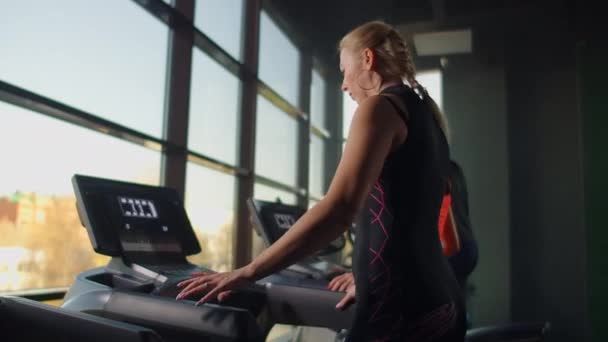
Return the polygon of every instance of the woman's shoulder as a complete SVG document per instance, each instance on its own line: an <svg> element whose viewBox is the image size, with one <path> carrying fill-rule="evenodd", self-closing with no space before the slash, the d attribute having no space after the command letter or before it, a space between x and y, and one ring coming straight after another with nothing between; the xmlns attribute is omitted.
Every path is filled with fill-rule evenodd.
<svg viewBox="0 0 608 342"><path fill-rule="evenodd" d="M403 111L407 111L403 103L399 103L397 107L393 104L399 100L391 99L387 94L377 94L369 97L362 101L355 112L355 116L363 120L369 120L374 122L394 124L398 123L400 114L398 110L399 106L403 106Z"/></svg>
<svg viewBox="0 0 608 342"><path fill-rule="evenodd" d="M386 112L388 108L395 110L395 103L400 107L405 104L402 97L396 94L388 93L381 93L379 94L370 96L361 102L359 106L362 112L375 112Z"/></svg>

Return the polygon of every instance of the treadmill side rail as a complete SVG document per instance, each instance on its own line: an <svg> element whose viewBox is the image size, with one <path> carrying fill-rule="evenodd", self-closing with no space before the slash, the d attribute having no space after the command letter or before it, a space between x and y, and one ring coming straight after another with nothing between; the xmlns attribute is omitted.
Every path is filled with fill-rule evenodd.
<svg viewBox="0 0 608 342"><path fill-rule="evenodd" d="M192 301L177 301L173 299L158 297L153 297L148 295L124 292L115 290L105 308L106 313L113 316L132 317L133 322L140 322L140 324L152 323L156 326L176 327L199 331L214 336L240 341L253 341L258 339L260 335L255 319L248 310L211 304L204 304L196 307Z"/></svg>
<svg viewBox="0 0 608 342"><path fill-rule="evenodd" d="M340 311L334 307L343 297L344 293L309 288L279 285L274 283L268 283L267 300L268 309L273 321L280 324L302 325L329 328L336 331L344 329L350 329L354 318L355 308L355 304L351 305L345 311Z"/></svg>
<svg viewBox="0 0 608 342"><path fill-rule="evenodd" d="M242 309L211 304L197 306L191 301L177 301L173 299L119 290L100 290L85 293L79 296L75 296L66 301L63 306L65 309L83 312L153 328L159 331L192 332L188 335L206 336L228 341L263 341L262 334L250 312Z"/></svg>

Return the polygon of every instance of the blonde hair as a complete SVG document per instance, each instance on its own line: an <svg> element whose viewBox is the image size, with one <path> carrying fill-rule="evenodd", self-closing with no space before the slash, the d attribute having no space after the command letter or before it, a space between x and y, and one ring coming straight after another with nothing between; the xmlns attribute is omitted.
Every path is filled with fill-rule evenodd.
<svg viewBox="0 0 608 342"><path fill-rule="evenodd" d="M399 78L407 81L412 88L420 93L422 92L424 99L428 101L431 110L445 136L449 141L449 128L447 119L438 106L416 79L416 69L410 49L406 41L396 29L382 21L370 21L357 27L345 35L339 43L338 50L347 49L356 54L357 54L368 48L373 51L377 62L374 68L383 79L390 78Z"/></svg>

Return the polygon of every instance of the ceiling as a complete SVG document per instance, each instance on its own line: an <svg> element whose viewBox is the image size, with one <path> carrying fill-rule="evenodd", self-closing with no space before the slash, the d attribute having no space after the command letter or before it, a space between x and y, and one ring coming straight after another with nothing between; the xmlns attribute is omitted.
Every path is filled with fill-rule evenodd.
<svg viewBox="0 0 608 342"><path fill-rule="evenodd" d="M534 7L539 7L544 1L547 6L547 0L460 0L456 1L440 0L265 0L265 6L270 9L292 28L291 34L308 43L316 55L325 56L332 59L336 58L336 47L341 37L356 26L370 20L380 19L396 26L410 39L412 33L427 32L444 29L465 29L485 18L486 22L495 22L497 17L503 17L519 13ZM554 4L561 1L557 0L550 3Z"/></svg>

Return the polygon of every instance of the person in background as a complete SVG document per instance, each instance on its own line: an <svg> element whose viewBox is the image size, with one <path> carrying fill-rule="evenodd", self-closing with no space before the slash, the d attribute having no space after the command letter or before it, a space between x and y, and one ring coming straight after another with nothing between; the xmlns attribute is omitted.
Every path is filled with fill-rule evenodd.
<svg viewBox="0 0 608 342"><path fill-rule="evenodd" d="M450 200L451 204L449 214L449 220L446 219L443 230L446 237L441 240L446 246L444 251L460 285L462 290L466 292L467 282L468 278L477 266L478 260L478 246L471 225L471 221L469 213L468 194L467 186L463 171L460 165L455 161L451 159L451 168L449 192ZM455 232L455 236L446 232L448 231Z"/></svg>

